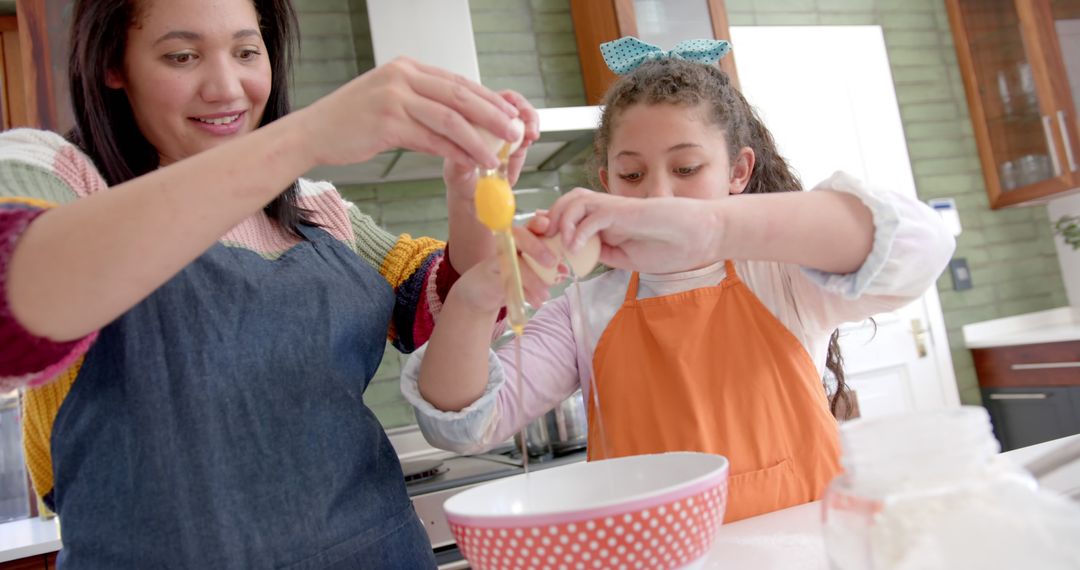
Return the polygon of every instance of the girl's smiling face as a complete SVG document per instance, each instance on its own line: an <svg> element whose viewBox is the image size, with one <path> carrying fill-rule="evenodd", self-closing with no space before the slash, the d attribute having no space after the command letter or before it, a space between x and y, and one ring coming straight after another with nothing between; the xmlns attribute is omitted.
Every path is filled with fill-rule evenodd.
<svg viewBox="0 0 1080 570"><path fill-rule="evenodd" d="M163 166L190 156L258 128L271 90L272 71L252 0L143 0L138 4L136 22L129 28L122 70L109 71L107 87L125 90L140 131L157 150Z"/></svg>
<svg viewBox="0 0 1080 570"><path fill-rule="evenodd" d="M661 103L652 105L635 104L619 113L613 125L606 166L600 169L601 180L608 191L617 195L632 197L677 197L709 199L740 193L746 186L753 163L753 152L747 148L741 149L733 161L728 154L726 137L722 130L708 121L706 108Z"/></svg>

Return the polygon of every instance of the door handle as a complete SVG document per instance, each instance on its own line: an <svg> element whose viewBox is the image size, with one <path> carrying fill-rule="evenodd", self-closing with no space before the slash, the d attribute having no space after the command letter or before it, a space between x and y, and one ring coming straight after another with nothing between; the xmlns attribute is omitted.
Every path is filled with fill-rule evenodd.
<svg viewBox="0 0 1080 570"><path fill-rule="evenodd" d="M922 319L911 319L912 330L912 334L914 338L917 353L919 358L927 357L928 352L928 343L929 331L923 327Z"/></svg>
<svg viewBox="0 0 1080 570"><path fill-rule="evenodd" d="M1044 133L1046 139L1055 177L1061 177L1062 171L1057 146L1053 135L1050 116L1042 115L1042 122Z"/></svg>
<svg viewBox="0 0 1080 570"><path fill-rule="evenodd" d="M1044 400L1048 398L1047 393L993 393L988 397L992 400Z"/></svg>
<svg viewBox="0 0 1080 570"><path fill-rule="evenodd" d="M1077 164L1073 152L1069 135L1068 124L1064 112L1058 109L1057 113L1057 117L1063 141L1070 172L1075 172L1077 169Z"/></svg>

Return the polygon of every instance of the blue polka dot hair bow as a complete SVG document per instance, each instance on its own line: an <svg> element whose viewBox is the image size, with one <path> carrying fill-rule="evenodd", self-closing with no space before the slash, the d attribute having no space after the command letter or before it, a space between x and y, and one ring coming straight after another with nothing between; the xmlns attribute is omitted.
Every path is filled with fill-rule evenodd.
<svg viewBox="0 0 1080 570"><path fill-rule="evenodd" d="M730 51L730 43L724 40L699 39L680 42L672 50L667 51L631 36L627 36L614 41L602 43L600 49L608 68L618 76L632 71L646 61L667 58L681 59L706 64L712 64L716 62Z"/></svg>

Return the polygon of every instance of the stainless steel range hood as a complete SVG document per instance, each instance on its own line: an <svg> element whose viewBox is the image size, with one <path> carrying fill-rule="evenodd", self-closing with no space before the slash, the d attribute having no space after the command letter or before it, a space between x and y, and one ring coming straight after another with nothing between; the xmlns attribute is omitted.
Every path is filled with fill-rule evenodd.
<svg viewBox="0 0 1080 570"><path fill-rule="evenodd" d="M402 55L449 70L479 82L480 78L468 0L367 0L367 4L375 61L379 65ZM595 106L539 108L541 137L529 150L525 171L553 171L574 158L591 145L593 134L600 119L600 108ZM339 167L320 167L309 173L310 177L329 180L339 184L354 184L439 178L442 172L442 159L407 150L393 150L378 155L366 163Z"/></svg>

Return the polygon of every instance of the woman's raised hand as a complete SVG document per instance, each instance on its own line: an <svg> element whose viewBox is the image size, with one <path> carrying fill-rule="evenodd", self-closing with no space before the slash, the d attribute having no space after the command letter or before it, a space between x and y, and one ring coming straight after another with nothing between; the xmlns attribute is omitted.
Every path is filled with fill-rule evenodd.
<svg viewBox="0 0 1080 570"><path fill-rule="evenodd" d="M516 92L505 89L498 94L518 110L518 117L523 121L525 128L521 144L517 148L509 157L508 168L508 178L511 186L515 185L523 168L528 148L532 143L539 139L539 120L537 111L523 96ZM443 177L451 196L456 196L472 201L476 183L476 163L471 161L463 163L449 156L444 162Z"/></svg>
<svg viewBox="0 0 1080 570"><path fill-rule="evenodd" d="M367 161L380 152L395 148L404 148L444 157L457 163L493 167L498 165L497 156L483 141L475 127L481 127L500 137L513 138L516 134L510 120L522 114L519 108L506 97L450 72L403 57L365 73L297 113L304 116L305 140L316 164L347 164Z"/></svg>

